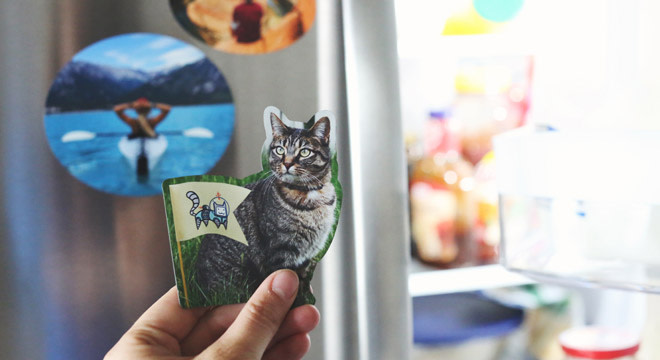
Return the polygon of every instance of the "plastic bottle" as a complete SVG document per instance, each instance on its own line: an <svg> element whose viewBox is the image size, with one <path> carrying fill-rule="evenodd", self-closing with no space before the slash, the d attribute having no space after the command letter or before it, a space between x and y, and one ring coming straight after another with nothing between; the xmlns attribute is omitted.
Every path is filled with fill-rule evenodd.
<svg viewBox="0 0 660 360"><path fill-rule="evenodd" d="M499 253L500 231L498 213L498 198L497 185L495 179L495 160L494 153L491 151L484 156L481 161L477 164L475 172L475 184L474 197L476 204L476 212L475 221L472 228L473 239L476 248L475 251L476 261L481 264L487 264L497 262Z"/></svg>
<svg viewBox="0 0 660 360"><path fill-rule="evenodd" d="M639 336L636 332L624 329L591 326L572 328L563 332L559 337L560 344L566 355L565 360L589 360L593 359L612 360L634 360L640 344L639 340Z"/></svg>
<svg viewBox="0 0 660 360"><path fill-rule="evenodd" d="M412 234L419 258L423 261L441 267L453 267L466 264L473 258L470 237L470 230L474 216L474 205L471 197L474 184L472 165L460 156L460 142L452 131L444 112L432 112L425 137L425 148L427 153L412 169L410 183L411 213Z"/></svg>

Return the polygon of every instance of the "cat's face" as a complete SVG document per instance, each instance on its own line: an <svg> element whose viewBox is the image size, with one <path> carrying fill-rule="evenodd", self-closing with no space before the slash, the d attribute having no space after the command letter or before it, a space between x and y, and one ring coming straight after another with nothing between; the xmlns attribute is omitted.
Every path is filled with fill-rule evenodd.
<svg viewBox="0 0 660 360"><path fill-rule="evenodd" d="M330 169L330 121L326 116L317 121L313 127L307 130L287 127L275 114L271 112L271 122L273 138L270 148L269 159L270 168L277 178L285 183L312 188L321 187Z"/></svg>
<svg viewBox="0 0 660 360"><path fill-rule="evenodd" d="M218 203L214 203L214 211L215 215L220 216L227 216L227 211L226 204L224 203L221 205L216 204Z"/></svg>

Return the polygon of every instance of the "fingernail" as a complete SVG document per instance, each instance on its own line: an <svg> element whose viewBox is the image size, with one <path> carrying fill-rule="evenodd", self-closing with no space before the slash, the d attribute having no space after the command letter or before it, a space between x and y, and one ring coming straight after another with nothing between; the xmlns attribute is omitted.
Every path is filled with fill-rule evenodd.
<svg viewBox="0 0 660 360"><path fill-rule="evenodd" d="M296 274L292 271L288 270L284 270L277 273L271 284L271 290L277 294L280 298L287 300L294 296L297 292L298 288L298 279Z"/></svg>

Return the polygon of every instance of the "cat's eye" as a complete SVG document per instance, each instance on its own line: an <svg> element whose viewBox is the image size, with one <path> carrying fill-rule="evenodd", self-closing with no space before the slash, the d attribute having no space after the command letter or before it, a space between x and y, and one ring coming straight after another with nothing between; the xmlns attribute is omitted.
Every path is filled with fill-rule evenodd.
<svg viewBox="0 0 660 360"><path fill-rule="evenodd" d="M279 146L280 147L276 147L275 150L274 150L277 155L283 155L285 153L285 149L283 147Z"/></svg>
<svg viewBox="0 0 660 360"><path fill-rule="evenodd" d="M308 157L313 153L308 149L302 149L300 152L300 156L304 158Z"/></svg>

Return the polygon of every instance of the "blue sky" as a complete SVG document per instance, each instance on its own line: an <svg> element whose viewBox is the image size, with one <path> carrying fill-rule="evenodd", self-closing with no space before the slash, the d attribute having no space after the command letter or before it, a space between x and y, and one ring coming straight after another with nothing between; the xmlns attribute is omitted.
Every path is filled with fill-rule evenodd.
<svg viewBox="0 0 660 360"><path fill-rule="evenodd" d="M145 33L135 33L116 36L102 40L87 47L74 56L73 61L83 61L120 68L128 68L150 72L187 64L200 60L205 55L199 49L169 36Z"/></svg>

